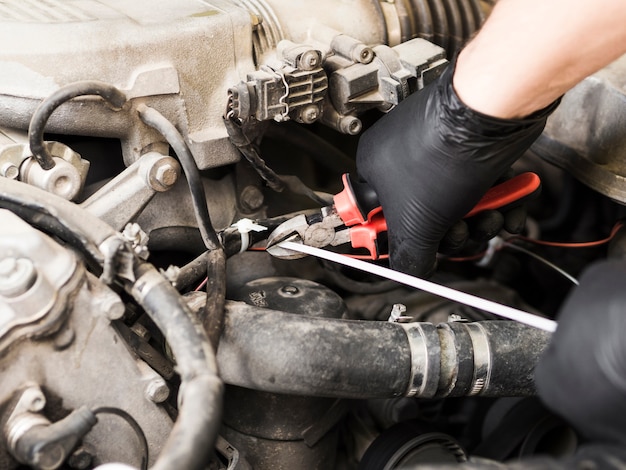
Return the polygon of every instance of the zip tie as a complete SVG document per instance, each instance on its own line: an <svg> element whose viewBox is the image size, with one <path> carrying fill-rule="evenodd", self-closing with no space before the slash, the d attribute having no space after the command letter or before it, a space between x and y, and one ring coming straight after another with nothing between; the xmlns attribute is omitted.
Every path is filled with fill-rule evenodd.
<svg viewBox="0 0 626 470"><path fill-rule="evenodd" d="M558 322L526 312L441 285L387 268L325 250L289 241L285 241L278 244L285 249L303 253L334 262L392 280L448 299L457 302L483 310L505 318L523 323L536 328L550 332L555 332Z"/></svg>
<svg viewBox="0 0 626 470"><path fill-rule="evenodd" d="M241 248L239 253L245 252L249 248L249 244L250 240L248 233L252 231L259 232L267 230L267 227L258 224L252 220L247 218L244 218L239 220L230 226L237 229L241 236Z"/></svg>
<svg viewBox="0 0 626 470"><path fill-rule="evenodd" d="M489 240L486 251L482 258L478 262L474 263L479 267L487 267L491 262L496 252L504 245L504 241L502 237L496 236Z"/></svg>

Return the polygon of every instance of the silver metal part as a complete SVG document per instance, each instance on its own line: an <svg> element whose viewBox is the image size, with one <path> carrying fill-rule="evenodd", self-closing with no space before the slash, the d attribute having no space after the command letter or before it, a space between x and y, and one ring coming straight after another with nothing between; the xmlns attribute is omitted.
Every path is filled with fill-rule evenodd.
<svg viewBox="0 0 626 470"><path fill-rule="evenodd" d="M143 156L106 184L81 204L81 206L100 218L116 229L121 230L141 212L157 192L167 191L175 184L179 177L181 170L180 165L174 158L155 152L151 152Z"/></svg>
<svg viewBox="0 0 626 470"><path fill-rule="evenodd" d="M82 406L94 407L107 406L123 409L136 419L146 435L149 445L152 463L158 455L172 427L172 421L163 408L157 406L166 396L162 378L135 355L121 339L119 333L113 328L107 315L102 313L103 305L111 303L110 298L117 295L92 276L88 274L88 282L83 282L77 293L73 295L72 309L67 314L67 323L72 326L70 334L64 329L49 337L20 341L6 351L0 359L2 387L0 394L0 402L7 402L15 390L20 390L25 383L36 383L57 397L62 397L64 408L76 409ZM93 450L100 461L117 461L126 462L138 468L140 463L136 448L136 435L128 425L114 416L101 415L98 424L83 438L83 444ZM38 404L32 411L38 411L44 405ZM113 316L120 315L115 306ZM118 296L118 305L123 306Z"/></svg>
<svg viewBox="0 0 626 470"><path fill-rule="evenodd" d="M29 145L25 143L10 143L4 146L0 141L0 176L12 179L18 179L69 200L76 198L82 189L87 176L90 164L69 147L59 142L46 142L46 145L56 164L51 170L46 171L42 169L32 156Z"/></svg>
<svg viewBox="0 0 626 470"><path fill-rule="evenodd" d="M63 297L72 293L77 287L74 275L77 270L77 262L73 253L63 248L7 210L0 210L0 308L2 312L0 316L0 353L18 339L26 336L41 335L55 329L66 313L67 299Z"/></svg>
<svg viewBox="0 0 626 470"><path fill-rule="evenodd" d="M492 357L490 345L486 333L480 324L476 323L469 323L465 325L472 341L472 346L474 361L474 371L470 395L479 395L485 389L489 388L490 374L492 367Z"/></svg>
<svg viewBox="0 0 626 470"><path fill-rule="evenodd" d="M439 384L440 366L440 356L439 337L435 326L428 323L407 323L402 325L406 332L409 342L412 360L411 365L411 376L409 388L404 396L416 396L428 398L434 397L437 392Z"/></svg>

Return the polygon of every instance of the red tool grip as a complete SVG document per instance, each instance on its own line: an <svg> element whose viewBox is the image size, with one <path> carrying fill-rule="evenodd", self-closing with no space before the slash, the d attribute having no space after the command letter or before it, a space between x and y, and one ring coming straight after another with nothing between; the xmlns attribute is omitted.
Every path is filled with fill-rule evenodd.
<svg viewBox="0 0 626 470"><path fill-rule="evenodd" d="M350 228L351 245L355 248L366 248L370 253L371 259L378 259L380 255L377 241L379 233L387 231L387 224L380 206L368 210L378 202L372 202L371 194L367 194L369 201L361 203L358 199L348 175L344 174L342 178L345 189L334 197L335 208L346 226ZM539 176L531 172L525 172L491 188L480 200L472 210L466 214L464 218L471 217L488 210L505 209L516 206L538 192L541 186L541 182ZM363 194L367 193L361 185L358 190Z"/></svg>
<svg viewBox="0 0 626 470"><path fill-rule="evenodd" d="M504 209L514 205L520 204L530 196L536 193L541 188L541 182L539 176L531 172L527 172L516 176L493 187L485 194L471 211L466 214L464 218L471 217L487 210Z"/></svg>

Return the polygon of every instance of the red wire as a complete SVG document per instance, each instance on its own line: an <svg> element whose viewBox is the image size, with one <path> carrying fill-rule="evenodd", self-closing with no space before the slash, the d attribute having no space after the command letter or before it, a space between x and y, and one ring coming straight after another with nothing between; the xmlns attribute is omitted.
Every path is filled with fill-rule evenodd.
<svg viewBox="0 0 626 470"><path fill-rule="evenodd" d="M204 279L199 286L194 289L194 291L199 291L205 286L208 281L208 277L205 277Z"/></svg>
<svg viewBox="0 0 626 470"><path fill-rule="evenodd" d="M608 237L600 240L585 242L555 242L532 239L524 236L514 236L506 241L513 241L517 239L544 246L572 248L582 248L598 246L605 244L611 241L623 226L623 222L618 222L613 227Z"/></svg>

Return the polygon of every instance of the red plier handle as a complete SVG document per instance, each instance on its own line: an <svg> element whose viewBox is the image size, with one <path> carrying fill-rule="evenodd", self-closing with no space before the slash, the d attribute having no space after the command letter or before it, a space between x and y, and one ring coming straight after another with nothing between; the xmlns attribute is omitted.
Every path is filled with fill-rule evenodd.
<svg viewBox="0 0 626 470"><path fill-rule="evenodd" d="M375 193L367 183L351 180L348 174L343 174L342 179L344 186L343 191L334 196L335 209L345 224L350 230L350 237L352 248L364 248L369 251L371 259L375 260L380 258L378 243L378 234L387 231L387 224ZM531 197L537 195L540 190L541 182L538 174L527 172L516 176L504 182L494 186L485 194L472 210L466 214L465 218L474 216L484 211L497 209L504 210L511 208L520 204Z"/></svg>

